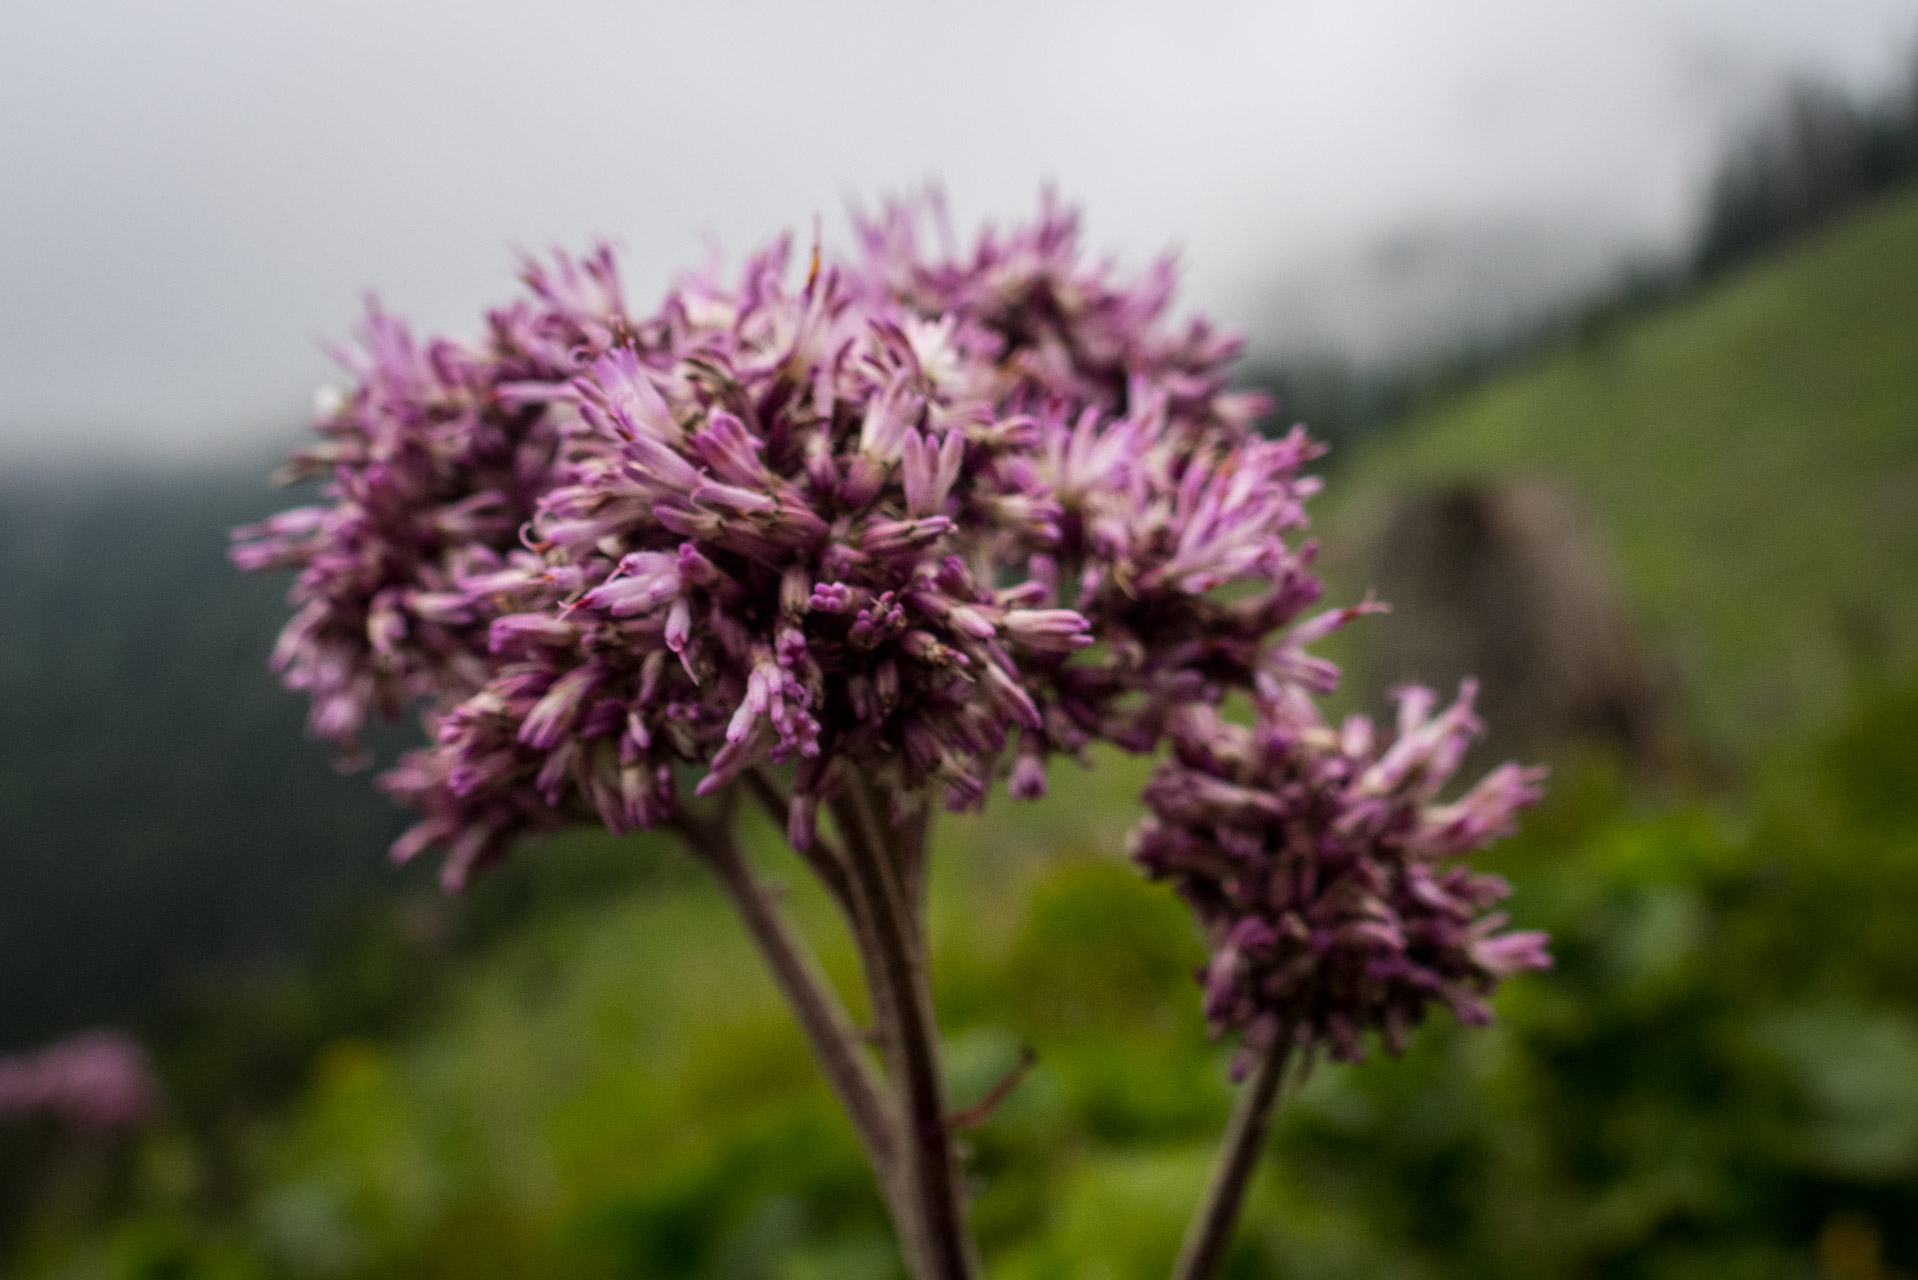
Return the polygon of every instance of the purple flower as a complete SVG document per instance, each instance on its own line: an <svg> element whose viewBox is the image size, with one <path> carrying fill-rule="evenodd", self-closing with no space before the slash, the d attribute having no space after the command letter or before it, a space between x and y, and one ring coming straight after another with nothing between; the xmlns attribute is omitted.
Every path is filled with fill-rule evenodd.
<svg viewBox="0 0 1918 1280"><path fill-rule="evenodd" d="M544 388L570 380L582 353L606 350L623 331L617 278L609 251L601 248L581 264L559 256L551 268L528 262L524 277L535 298L491 313L486 338L477 345L416 338L408 326L371 304L358 347L334 353L356 382L350 394L323 396L315 426L324 443L297 455L282 475L289 480L322 476L321 505L298 509L235 531L234 561L245 570L296 570L290 599L298 611L275 649L274 664L290 687L309 693L311 730L356 757L356 739L372 714L394 717L408 704L475 688L485 680L488 607L460 584L499 568L553 477L561 437Z"/></svg>
<svg viewBox="0 0 1918 1280"><path fill-rule="evenodd" d="M1390 744L1379 743L1370 720L1355 716L1336 729L1324 722L1300 685L1260 701L1257 723L1250 728L1228 723L1209 707L1186 707L1170 727L1174 754L1147 787L1150 815L1135 834L1135 856L1151 876L1171 880L1194 909L1213 942L1213 959L1203 974L1206 1015L1215 1028L1241 1030L1249 1047L1262 1047L1287 1030L1302 1044L1323 1044L1336 1059L1357 1059L1365 1032L1379 1031L1389 1052L1398 1053L1432 1001L1443 1002L1468 1024L1490 1019L1485 999L1505 975L1550 966L1543 933L1501 933L1507 919L1490 908L1508 893L1500 878L1474 874L1453 860L1512 831L1517 810L1537 799L1542 770L1503 765L1451 804L1437 801L1477 729L1469 681L1454 704L1436 715L1429 690L1400 690L1398 732Z"/></svg>
<svg viewBox="0 0 1918 1280"><path fill-rule="evenodd" d="M1437 716L1424 690L1402 694L1397 738L1381 747L1364 719L1328 728L1312 704L1338 675L1309 645L1373 603L1304 618L1322 594L1302 532L1318 447L1300 428L1273 440L1254 431L1266 399L1228 390L1238 339L1168 318L1175 276L1165 261L1133 281L1081 258L1076 215L1047 199L1036 222L956 247L934 193L857 220L858 256L794 269L786 239L750 258L736 277L687 276L647 315L629 309L609 252L526 266L527 298L490 314L482 341L423 340L374 308L348 365L356 385L319 414L323 445L295 459L293 474L325 476L319 503L235 532L238 564L297 572L275 666L312 700L311 729L351 750L368 717L418 710L428 739L380 781L421 819L394 847L397 859L444 849L443 883L457 889L527 833L586 823L620 832L671 821L738 902L853 1118L925 1274L970 1274L961 1201L936 1065L938 1034L917 994L927 806L976 807L1000 780L1017 799L1045 794L1050 760L1102 741L1136 753L1175 748L1149 787L1136 853L1150 874L1174 880L1212 936L1204 1005L1214 1027L1242 1030L1246 1050L1304 1042L1353 1058L1373 1028L1394 1052L1433 999L1475 1022L1501 976L1548 963L1541 935L1501 932L1503 884L1450 861L1506 830L1539 776L1509 765L1449 804L1438 798L1474 730L1469 693ZM842 907L866 968L887 1078L878 1083L835 997L814 981L727 830L737 792L784 810L786 836ZM1259 707L1256 727L1230 726L1216 710L1234 696ZM830 845L815 830L823 808L838 830Z"/></svg>
<svg viewBox="0 0 1918 1280"><path fill-rule="evenodd" d="M1078 214L1047 194L1038 221L1001 233L988 228L967 253L956 252L942 194L934 188L915 200L889 201L876 217L858 219L862 286L898 298L942 327L921 329L915 344L934 368L947 351L962 352L996 340L1008 348L993 373L1002 385L1011 384L1018 406L1037 410L1052 398L1120 414L1144 392L1165 396L1173 422L1195 429L1244 434L1271 406L1262 394L1228 392L1228 369L1243 344L1236 336L1219 334L1201 319L1175 330L1164 323L1175 290L1176 272L1170 260L1160 260L1139 281L1118 282L1110 265L1082 263ZM939 252L929 251L927 240L939 241Z"/></svg>
<svg viewBox="0 0 1918 1280"><path fill-rule="evenodd" d="M447 847L451 882L500 855L519 832L575 822L646 827L762 765L796 769L790 829L801 844L847 769L959 807L977 805L1000 776L1020 798L1044 793L1046 760L1099 739L1149 751L1178 707L1275 679L1284 657L1271 640L1318 596L1309 547L1289 544L1316 484L1299 473L1318 450L1300 433L1268 442L1250 431L1262 401L1226 390L1235 341L1164 324L1172 277L1164 263L1134 284L1080 262L1075 218L1049 202L1033 226L981 237L969 256L920 254L918 226L938 213L931 199L860 224L861 259L791 275L784 240L748 261L736 282L689 277L648 317L628 313L609 254L526 270L532 298L492 314L483 343L422 342L376 310L351 366L359 384L319 425L329 442L296 465L330 475L323 503L241 531L234 557L249 568L296 568L296 614L275 657L289 684L310 692L314 731L349 744L370 715L421 705L432 737L385 784L426 816L396 852Z"/></svg>
<svg viewBox="0 0 1918 1280"><path fill-rule="evenodd" d="M139 1043L112 1030L79 1034L28 1054L0 1056L0 1118L41 1114L56 1116L87 1129L119 1128L141 1123L158 1104L158 1091Z"/></svg>

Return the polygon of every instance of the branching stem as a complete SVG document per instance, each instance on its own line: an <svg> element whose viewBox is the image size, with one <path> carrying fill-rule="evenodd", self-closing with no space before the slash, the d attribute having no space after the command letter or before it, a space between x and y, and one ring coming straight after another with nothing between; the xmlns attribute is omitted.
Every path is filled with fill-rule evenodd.
<svg viewBox="0 0 1918 1280"><path fill-rule="evenodd" d="M795 848L795 852L817 875L843 911L850 911L849 896L850 892L844 858L821 836L816 836L808 849ZM746 770L743 780L748 790L766 813L782 836L787 834L791 801L760 768Z"/></svg>
<svg viewBox="0 0 1918 1280"><path fill-rule="evenodd" d="M946 1110L925 933L924 869L929 813L922 804L894 827L885 798L854 779L827 801L839 841L819 836L808 850L796 850L841 908L861 960L886 1079L881 1081L844 1006L736 843L730 805L710 817L683 815L677 824L690 849L714 870L792 1007L838 1099L852 1121L894 1216L914 1280L972 1280L979 1267L969 1232L953 1137L955 1121ZM789 802L776 783L757 770L747 773L744 788L784 832Z"/></svg>
<svg viewBox="0 0 1918 1280"><path fill-rule="evenodd" d="M948 1122L955 1132L975 1128L985 1123L1026 1077L1038 1061L1038 1055L1030 1044L1022 1047L1018 1061L1001 1079L994 1084L978 1102L949 1116Z"/></svg>
<svg viewBox="0 0 1918 1280"><path fill-rule="evenodd" d="M838 1100L847 1113L889 1200L893 1200L900 1160L899 1130L879 1084L860 1046L859 1035L832 986L783 916L737 845L726 814L713 822L682 818L677 824L689 848L712 869L732 901L806 1034Z"/></svg>

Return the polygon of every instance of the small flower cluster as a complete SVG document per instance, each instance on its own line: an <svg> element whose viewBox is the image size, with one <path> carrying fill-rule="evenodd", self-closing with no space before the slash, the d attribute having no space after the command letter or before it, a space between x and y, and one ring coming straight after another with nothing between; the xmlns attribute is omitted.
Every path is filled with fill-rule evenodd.
<svg viewBox="0 0 1918 1280"><path fill-rule="evenodd" d="M1309 546L1287 545L1315 483L1299 474L1318 449L1300 432L1271 441L1253 431L1263 399L1227 389L1236 344L1200 325L1168 330L1169 267L1129 287L1080 260L1074 219L1050 205L1033 227L982 238L968 257L921 251L925 206L897 206L859 227L863 258L837 267L814 259L795 287L784 241L748 262L737 283L689 278L650 317L627 314L609 255L527 273L534 298L494 315L481 347L416 342L376 313L352 397L321 420L331 444L302 463L331 473L326 503L241 531L236 557L248 568L296 567L298 613L278 651L288 682L311 692L314 730L349 743L369 713L422 703L433 742L387 775L385 786L425 815L395 852L447 847L450 882L498 857L519 832L584 819L621 831L667 819L690 790L709 795L761 764L792 765L791 841L809 845L818 808L850 768L883 781L906 803L931 790L955 808L979 804L997 776L1019 797L1043 792L1048 758L1101 740L1151 750L1178 707L1312 674L1295 619L1319 597Z"/></svg>
<svg viewBox="0 0 1918 1280"><path fill-rule="evenodd" d="M315 410L321 445L297 454L280 475L288 481L324 475L323 501L235 531L234 561L245 570L297 570L291 601L298 609L275 649L274 664L290 686L310 694L309 730L357 757L357 738L374 712L393 719L410 703L478 688L488 676L487 627L468 605L461 581L498 563L555 479L560 435L545 405L518 392L571 377L581 354L610 349L623 307L614 261L604 249L580 263L561 257L552 268L528 261L523 276L533 297L489 314L486 339L475 347L444 339L418 340L407 324L371 304L358 349L337 349L335 357L356 379L351 394L323 391Z"/></svg>
<svg viewBox="0 0 1918 1280"><path fill-rule="evenodd" d="M1398 1053L1432 1001L1443 1001L1466 1023L1481 1024L1491 1017L1484 999L1505 975L1550 966L1542 933L1502 932L1507 917L1489 909L1508 893L1502 879L1470 872L1456 859L1511 831L1517 811L1537 798L1542 771L1503 764L1453 803L1437 800L1478 729L1469 681L1454 704L1437 714L1431 691L1415 687L1399 691L1397 737L1382 743L1369 719L1355 715L1337 729L1325 723L1298 685L1263 698L1253 727L1226 723L1211 707L1188 707L1170 726L1174 753L1146 789L1150 815L1135 835L1135 856L1151 876L1172 880L1209 930L1215 953L1204 974L1206 1016L1216 1029L1242 1031L1248 1052L1288 1033L1297 1045L1321 1045L1341 1061L1361 1058L1363 1033L1379 1030L1389 1052Z"/></svg>
<svg viewBox="0 0 1918 1280"><path fill-rule="evenodd" d="M1196 316L1180 331L1161 325L1175 291L1176 275L1170 259L1158 260L1142 279L1122 288L1112 282L1110 268L1086 269L1078 259L1078 217L1048 194L1037 222L1002 233L987 230L968 255L927 253L924 243L926 223L932 222L944 246L956 241L937 191L921 202L890 202L878 218L856 220L865 286L901 300L920 314L965 316L1009 339L1005 372L1040 394L1026 406L1036 408L1053 396L1109 412L1121 412L1142 384L1167 399L1174 422L1185 427L1217 423L1242 434L1268 408L1262 396L1226 394L1226 371L1242 345Z"/></svg>
<svg viewBox="0 0 1918 1280"><path fill-rule="evenodd" d="M138 1124L152 1113L159 1094L139 1044L118 1032L98 1031L77 1035L29 1054L0 1057L0 1116L51 1115L88 1129L110 1129Z"/></svg>

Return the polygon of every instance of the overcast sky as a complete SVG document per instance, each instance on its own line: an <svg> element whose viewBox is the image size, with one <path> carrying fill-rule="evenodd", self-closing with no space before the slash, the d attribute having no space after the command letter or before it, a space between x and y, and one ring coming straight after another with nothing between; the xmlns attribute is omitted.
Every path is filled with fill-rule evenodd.
<svg viewBox="0 0 1918 1280"><path fill-rule="evenodd" d="M1430 221L1531 220L1632 244L1677 244L1726 128L1795 71L1862 88L1890 80L1918 34L1918 0L1399 0L1167 5L1031 0L950 5L827 3L652 5L604 0L264 3L259 0L0 0L0 458L55 454L191 455L287 438L329 370L315 343L349 329L366 288L429 325L468 333L482 306L510 292L511 247L611 237L624 247L632 298L651 298L713 238L731 254L822 213L832 238L849 194L869 198L939 177L963 220L1023 215L1046 180L1086 208L1093 242L1133 263L1176 247L1190 304L1243 327L1270 313L1275 281Z"/></svg>

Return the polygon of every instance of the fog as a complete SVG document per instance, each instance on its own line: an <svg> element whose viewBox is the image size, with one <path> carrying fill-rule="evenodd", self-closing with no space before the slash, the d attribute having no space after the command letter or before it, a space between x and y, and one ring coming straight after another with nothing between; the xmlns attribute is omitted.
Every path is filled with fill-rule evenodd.
<svg viewBox="0 0 1918 1280"><path fill-rule="evenodd" d="M470 332L479 308L511 291L512 246L577 245L598 234L623 245L632 297L646 300L715 245L732 257L783 228L843 236L845 206L939 178L963 224L1024 215L1046 182L1086 209L1092 243L1135 264L1171 248L1183 264L1187 302L1274 344L1367 352L1383 328L1370 294L1339 282L1386 246L1452 227L1481 254L1491 227L1531 247L1513 286L1571 287L1615 256L1680 244L1726 131L1795 73L1864 88L1892 78L1910 52L1918 3L1886 0L1608 0L1143 5L1042 0L950 6L713 3L681 8L575 0L533 4L340 1L314 4L71 2L0 9L0 458L197 458L287 438L330 368L317 344L349 330L367 288L430 326ZM1418 304L1444 313L1445 291Z"/></svg>

